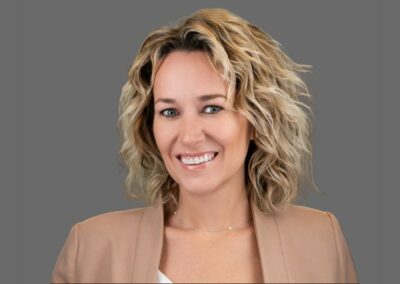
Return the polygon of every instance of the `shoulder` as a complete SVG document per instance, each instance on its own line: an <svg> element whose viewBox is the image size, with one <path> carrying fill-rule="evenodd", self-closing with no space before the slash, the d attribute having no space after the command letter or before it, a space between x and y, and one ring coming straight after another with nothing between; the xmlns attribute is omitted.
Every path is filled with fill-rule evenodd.
<svg viewBox="0 0 400 284"><path fill-rule="evenodd" d="M313 248L317 251L321 252L329 250L332 254L336 252L338 242L342 236L342 231L339 223L335 215L331 212L322 210L300 205L290 204L283 210L275 215L275 219L281 238L289 243L307 247L309 249Z"/></svg>
<svg viewBox="0 0 400 284"><path fill-rule="evenodd" d="M306 279L299 282L310 282L304 280L315 279L330 279L336 283L340 282L357 283L357 275L349 248L343 232L339 222L335 215L330 212L299 205L289 205L283 210L276 214L274 218L289 266L290 266L292 275L296 275L298 279ZM322 282L320 280L311 282ZM318 271L314 267L319 267Z"/></svg>
<svg viewBox="0 0 400 284"><path fill-rule="evenodd" d="M108 237L112 237L123 236L127 233L136 231L140 224L143 214L148 207L143 207L141 208L137 208L125 210L113 211L107 212L90 217L79 222L72 227L78 231L79 231L79 235L83 238L96 238L96 239Z"/></svg>
<svg viewBox="0 0 400 284"><path fill-rule="evenodd" d="M108 212L93 216L73 225L60 253L53 271L52 282L66 283L89 282L99 282L92 279L110 279L109 269L110 259L121 264L118 271L124 275L128 275L129 271L123 269L129 269L129 265L124 264L131 262L131 253L135 253L135 245L140 224L143 214L148 207L132 209Z"/></svg>
<svg viewBox="0 0 400 284"><path fill-rule="evenodd" d="M296 243L301 240L304 242L309 242L314 245L320 244L325 245L330 244L330 246L335 247L336 239L337 235L342 233L339 223L335 215L331 212L309 207L300 205L290 204L283 210L275 215L275 219L277 226L282 238L289 240L297 239Z"/></svg>
<svg viewBox="0 0 400 284"><path fill-rule="evenodd" d="M316 227L314 228L323 227L333 227L334 223L338 221L334 214L328 211L322 210L301 205L291 204L284 209L280 212L275 215L275 219L280 223L287 225L293 226L296 228L309 228Z"/></svg>

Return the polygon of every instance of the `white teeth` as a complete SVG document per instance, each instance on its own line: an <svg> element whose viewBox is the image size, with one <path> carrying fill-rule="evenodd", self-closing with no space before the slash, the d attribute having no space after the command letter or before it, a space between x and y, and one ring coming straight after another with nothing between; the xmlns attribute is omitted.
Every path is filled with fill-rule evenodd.
<svg viewBox="0 0 400 284"><path fill-rule="evenodd" d="M180 158L183 163L186 164L190 165L199 164L206 162L207 162L213 159L215 155L215 153L211 153L213 154L206 154L202 156L192 158L190 157L182 157Z"/></svg>

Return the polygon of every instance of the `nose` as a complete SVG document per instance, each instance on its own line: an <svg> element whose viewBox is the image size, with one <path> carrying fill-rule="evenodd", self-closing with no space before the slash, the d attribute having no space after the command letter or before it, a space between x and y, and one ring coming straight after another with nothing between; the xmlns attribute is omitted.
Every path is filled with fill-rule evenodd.
<svg viewBox="0 0 400 284"><path fill-rule="evenodd" d="M196 116L196 114L189 114L182 116L181 124L179 125L180 129L178 129L179 133L179 139L182 144L186 146L191 147L195 146L200 143L204 141L205 137L204 129L204 125L202 124L201 119Z"/></svg>

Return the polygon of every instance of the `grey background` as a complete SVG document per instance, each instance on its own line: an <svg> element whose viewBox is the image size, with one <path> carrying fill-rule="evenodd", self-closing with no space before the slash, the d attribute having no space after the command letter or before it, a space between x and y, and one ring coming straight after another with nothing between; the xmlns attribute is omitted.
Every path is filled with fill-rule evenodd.
<svg viewBox="0 0 400 284"><path fill-rule="evenodd" d="M282 44L289 56L297 62L313 65L312 74L307 75L307 82L314 97L314 178L324 195L311 194L301 202L309 206L333 212L338 218L350 246L361 283L386 283L394 280L398 253L397 236L398 221L393 219L398 210L397 199L392 196L399 188L394 178L397 172L398 142L396 119L398 91L390 88L398 81L398 72L380 73L398 65L398 58L393 56L398 48L395 44L382 45L394 36L394 8L374 1L96 1L10 1L2 3L0 26L5 36L2 42L1 126L4 130L1 136L1 173L2 203L0 209L3 227L1 237L1 281L44 283L49 281L53 266L70 228L76 222L104 212L142 206L141 202L128 201L124 195L123 180L125 176L118 163L119 144L116 125L118 114L118 99L130 65L145 36L155 28L172 22L203 7L224 7L262 28Z"/></svg>

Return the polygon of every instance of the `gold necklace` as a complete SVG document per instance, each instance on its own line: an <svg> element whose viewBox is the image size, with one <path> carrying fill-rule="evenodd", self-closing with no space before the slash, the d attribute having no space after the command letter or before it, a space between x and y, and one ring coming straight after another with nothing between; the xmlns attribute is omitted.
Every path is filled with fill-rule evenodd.
<svg viewBox="0 0 400 284"><path fill-rule="evenodd" d="M188 228L189 227L183 228L182 228L183 230L196 231L203 231L212 233L216 233L224 231L230 231L242 229L247 227L247 225L251 224L251 220L248 220L247 224L246 222L246 226L235 228L232 227L232 225L229 225L227 228L219 230L208 230L200 229L196 227ZM177 211L173 211L174 215L178 214L177 213Z"/></svg>

